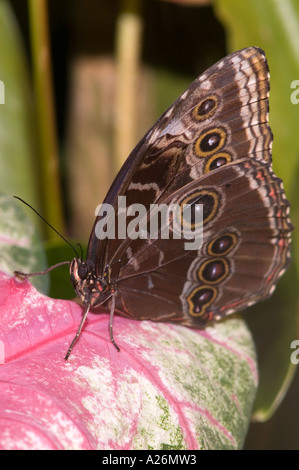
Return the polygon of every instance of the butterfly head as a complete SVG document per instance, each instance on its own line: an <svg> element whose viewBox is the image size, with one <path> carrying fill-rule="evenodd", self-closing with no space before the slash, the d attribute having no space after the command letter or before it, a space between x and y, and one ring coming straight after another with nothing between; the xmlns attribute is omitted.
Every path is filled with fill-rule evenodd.
<svg viewBox="0 0 299 470"><path fill-rule="evenodd" d="M83 305L95 306L104 303L111 296L113 292L111 289L109 284L104 277L102 278L96 274L94 263L88 261L84 262L79 259L74 258L70 265L70 278L77 296L81 299Z"/></svg>

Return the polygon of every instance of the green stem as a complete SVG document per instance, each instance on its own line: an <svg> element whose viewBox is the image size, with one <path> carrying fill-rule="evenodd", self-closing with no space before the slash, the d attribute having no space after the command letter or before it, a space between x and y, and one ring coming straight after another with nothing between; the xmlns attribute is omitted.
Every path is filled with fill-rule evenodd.
<svg viewBox="0 0 299 470"><path fill-rule="evenodd" d="M48 221L59 231L63 231L63 222L61 198L61 191L59 177L59 170L58 149L56 131L51 68L50 51L48 27L47 4L47 0L29 0L29 11L34 84L38 134L39 138L40 168L40 185L43 208L43 214ZM57 236L46 226L45 228L47 237L51 239Z"/></svg>
<svg viewBox="0 0 299 470"><path fill-rule="evenodd" d="M123 0L120 13L118 18L116 34L116 51L117 73L116 98L115 148L115 159L118 170L128 155L136 144L138 121L137 116L138 90L138 81L140 60L142 33L142 21L139 14L140 6L140 0Z"/></svg>

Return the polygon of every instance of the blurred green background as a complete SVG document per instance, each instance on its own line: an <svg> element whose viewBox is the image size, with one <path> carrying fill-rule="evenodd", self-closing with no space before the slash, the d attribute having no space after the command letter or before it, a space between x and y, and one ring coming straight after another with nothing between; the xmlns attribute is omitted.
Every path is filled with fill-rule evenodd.
<svg viewBox="0 0 299 470"><path fill-rule="evenodd" d="M270 300L250 309L246 315L254 336L259 357L260 385L253 417L255 421L249 430L245 447L249 449L299 449L297 392L299 388L299 380L290 361L292 340L299 338L296 328L298 304L298 239L296 233L298 214L298 184L299 144L297 140L299 117L299 105L291 103L292 82L299 79L299 1L251 0L180 1L138 0L115 1L81 0L72 1L16 0L0 0L0 79L5 85L5 105L0 104L0 191L8 196L17 195L38 209L47 220L71 240L86 245L94 219L94 209L103 199L118 169L137 142L159 116L200 73L230 52L249 46L258 46L265 50L271 72L270 122L274 136L273 151L274 172L283 179L286 192L292 208L291 217L295 228L293 240L293 263ZM73 258L74 254L58 237L29 210L25 208L44 241L49 261L40 261L44 265ZM74 294L70 288L67 267L55 272L51 285L51 296L71 298Z"/></svg>

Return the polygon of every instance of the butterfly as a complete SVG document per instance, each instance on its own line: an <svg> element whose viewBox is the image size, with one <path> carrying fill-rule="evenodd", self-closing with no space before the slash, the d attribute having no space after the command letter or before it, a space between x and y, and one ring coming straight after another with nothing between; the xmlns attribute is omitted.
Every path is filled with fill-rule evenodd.
<svg viewBox="0 0 299 470"><path fill-rule="evenodd" d="M89 240L85 262L76 256L70 263L70 277L77 296L81 299L84 309L81 323L64 359L67 359L79 336L90 309L101 305L109 306L110 312L109 330L112 343L119 350L113 336L113 313L140 320L171 322L194 328L202 328L209 323L246 308L270 296L290 261L290 235L292 228L289 216L289 204L285 195L282 182L273 172L271 155L272 135L268 122L269 70L264 52L256 47L248 47L225 57L199 76L164 113L133 150L116 177L104 201L104 207L111 207L116 218L123 216L119 201L125 201L128 207L141 204L145 210L142 221L151 221L151 206L174 205L180 212L169 221L170 232L174 230L175 223L180 221L192 228L202 228L202 244L195 249L186 244L188 237L167 239L160 236L153 237L148 228L143 230L143 236L115 236L113 224L107 230L108 222L103 223L103 214L97 216ZM201 206L201 220L197 222L196 211ZM118 222L118 233L125 228ZM189 208L189 220L183 210ZM162 230L160 226L157 233L161 235Z"/></svg>

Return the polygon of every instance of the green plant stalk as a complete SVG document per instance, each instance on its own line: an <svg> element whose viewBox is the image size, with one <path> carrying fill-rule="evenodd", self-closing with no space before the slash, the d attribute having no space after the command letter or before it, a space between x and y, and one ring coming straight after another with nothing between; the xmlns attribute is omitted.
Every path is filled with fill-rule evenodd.
<svg viewBox="0 0 299 470"><path fill-rule="evenodd" d="M59 177L59 170L58 149L56 131L54 106L52 80L48 26L47 9L47 0L29 0L29 11L31 44L34 84L38 137L39 137L40 173L39 187L42 199L43 215L59 232L63 231L63 223L61 191ZM55 234L49 227L45 226L45 231L47 238L51 239L56 238Z"/></svg>
<svg viewBox="0 0 299 470"><path fill-rule="evenodd" d="M138 119L137 114L138 79L142 36L142 21L139 15L140 5L140 0L123 0L117 23L116 36L116 55L117 75L115 113L115 157L116 171L120 168L126 158L136 144Z"/></svg>

